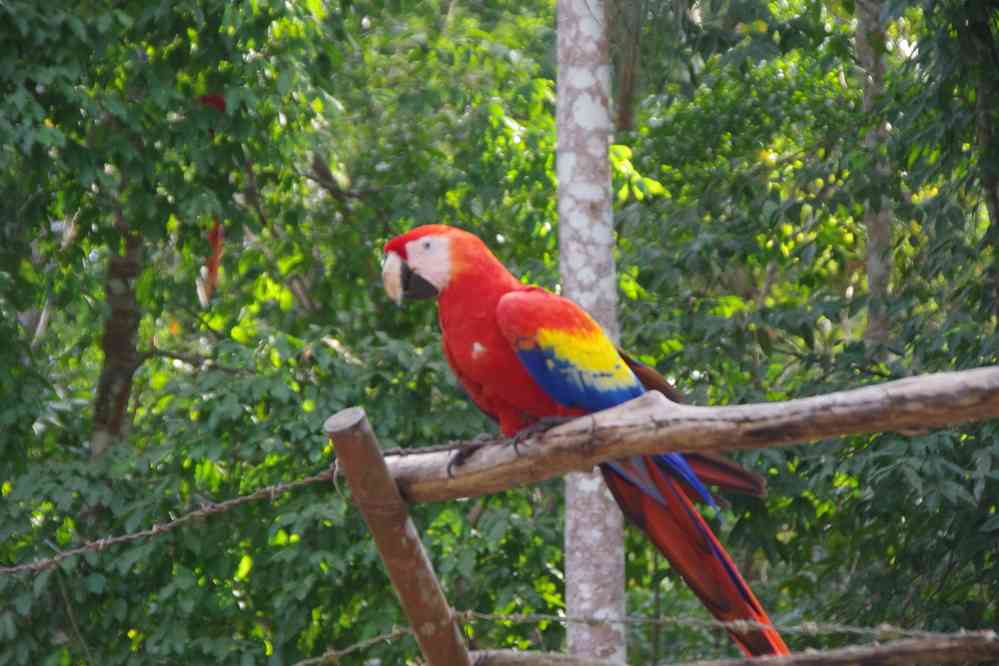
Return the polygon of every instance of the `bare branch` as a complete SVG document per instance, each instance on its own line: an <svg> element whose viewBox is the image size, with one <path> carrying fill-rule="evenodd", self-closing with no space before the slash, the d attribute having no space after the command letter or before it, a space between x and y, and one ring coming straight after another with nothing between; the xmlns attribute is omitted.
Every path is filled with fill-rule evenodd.
<svg viewBox="0 0 999 666"><path fill-rule="evenodd" d="M418 450L389 460L389 467L402 493L410 501L435 501L478 496L563 475L570 471L587 470L602 462L631 455L673 451L715 451L787 445L852 434L888 431L910 431L999 417L999 366L964 371L926 375L819 396L782 402L719 407L698 407L673 403L654 391L617 407L575 420L526 440L517 453L506 439L486 443L448 476L449 452L439 450L421 455Z"/></svg>
<svg viewBox="0 0 999 666"><path fill-rule="evenodd" d="M311 171L303 175L317 184L332 197L341 202L346 202L351 199L356 200L362 200L366 197L380 194L380 190L375 189L359 190L351 190L345 189L340 186L324 160L318 153L314 153L311 165Z"/></svg>
<svg viewBox="0 0 999 666"><path fill-rule="evenodd" d="M140 360L144 360L152 357L161 357L176 360L198 368L204 367L234 374L254 374L254 371L246 368L242 368L220 365L211 357L195 354L175 352L161 349L155 347L141 353Z"/></svg>
<svg viewBox="0 0 999 666"><path fill-rule="evenodd" d="M324 664L334 664L339 663L341 658L355 652L362 651L381 643L394 641L413 634L411 627L396 627L392 631L384 633L351 645L341 650L333 649L328 650L318 657L308 658L294 663L293 666L316 666Z"/></svg>

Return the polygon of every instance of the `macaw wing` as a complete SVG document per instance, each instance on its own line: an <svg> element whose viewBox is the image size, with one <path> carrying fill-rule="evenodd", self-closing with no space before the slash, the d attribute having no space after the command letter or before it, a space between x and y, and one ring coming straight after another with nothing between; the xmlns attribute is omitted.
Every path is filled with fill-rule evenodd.
<svg viewBox="0 0 999 666"><path fill-rule="evenodd" d="M551 398L565 407L590 412L605 409L636 397L644 392L642 384L621 357L601 327L580 307L569 300L539 288L526 288L506 295L499 302L496 312L499 327L532 378Z"/></svg>
<svg viewBox="0 0 999 666"><path fill-rule="evenodd" d="M600 326L580 307L570 300L536 287L527 288L504 295L497 307L497 322L503 334L535 382L557 402L566 407L586 412L599 411L622 403L643 393L645 389L639 379ZM654 456L655 463L681 479L699 498L712 506L716 505L710 493L681 454L671 453ZM664 505L666 500L651 481L644 463L630 466L610 464L623 476Z"/></svg>

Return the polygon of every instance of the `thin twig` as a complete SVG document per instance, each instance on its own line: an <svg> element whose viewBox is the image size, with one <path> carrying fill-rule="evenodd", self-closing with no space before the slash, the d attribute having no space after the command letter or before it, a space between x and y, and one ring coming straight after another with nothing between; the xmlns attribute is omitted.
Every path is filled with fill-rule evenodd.
<svg viewBox="0 0 999 666"><path fill-rule="evenodd" d="M350 654L373 646L379 643L396 640L402 637L412 635L412 629L408 627L397 627L390 631L351 645L341 650L329 649L320 656L296 662L292 666L313 666L321 664L337 663L341 658Z"/></svg>
<svg viewBox="0 0 999 666"><path fill-rule="evenodd" d="M77 641L80 645L85 655L85 663L90 664L96 664L87 644L84 640L68 597L62 577L62 572L57 570L57 582L70 624Z"/></svg>
<svg viewBox="0 0 999 666"><path fill-rule="evenodd" d="M222 331L216 329L204 318L203 314L183 304L177 304L177 307L195 319L203 328L214 336L216 340L220 341L227 340L228 336Z"/></svg>
<svg viewBox="0 0 999 666"><path fill-rule="evenodd" d="M340 187L325 161L318 154L314 154L311 165L312 169L301 174L306 178L316 183L331 196L339 201L344 202L349 199L361 200L366 197L380 194L381 190L377 189L355 190L346 190Z"/></svg>
<svg viewBox="0 0 999 666"><path fill-rule="evenodd" d="M207 366L212 369L235 374L256 374L252 369L220 365L211 357L195 354L176 352L155 348L140 353L140 360L144 360L152 357L162 357L180 361L189 365L196 367Z"/></svg>

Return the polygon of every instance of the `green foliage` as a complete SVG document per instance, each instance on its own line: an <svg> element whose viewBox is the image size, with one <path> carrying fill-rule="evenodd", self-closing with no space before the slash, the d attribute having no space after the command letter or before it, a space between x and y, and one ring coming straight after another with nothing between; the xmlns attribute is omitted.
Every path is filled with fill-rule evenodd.
<svg viewBox="0 0 999 666"><path fill-rule="evenodd" d="M478 231L516 273L551 287L558 277L554 185L553 3L437 3L275 2L81 3L42 10L26 0L9 0L0 9L0 339L0 564L26 563L104 536L135 532L199 507L318 472L336 455L321 433L324 418L345 406L363 404L384 445L409 447L474 436L493 427L463 396L438 350L432 307L395 309L379 285L380 244L414 224L443 221ZM847 3L707 3L697 14L657 6L643 42L644 85L634 133L618 135L613 151L624 342L703 404L785 399L918 373L996 363L997 338L987 275L996 253L982 191L995 146L979 146L974 101L983 81L977 52L960 48L952 29L975 3L894 3L886 11L888 84L881 111L893 124L884 152L896 167L887 182L873 177L853 48ZM312 486L206 518L149 540L68 559L53 571L0 578L0 663L290 663L381 634L404 621L362 521L336 489ZM909 437L888 433L742 456L772 480L767 502L734 499L718 528L777 622L893 623L938 631L995 625L999 583L995 552L999 442L994 422ZM493 613L562 611L560 485L555 481L474 501L414 506L415 517L453 606ZM131 234L141 237L141 272L133 284L139 319L127 429L103 456L92 456L96 387L107 360L108 264ZM864 210L886 190L895 210L889 349L865 348ZM635 533L629 536L628 575L633 613L707 617ZM634 663L733 652L719 632L683 627L632 632ZM564 627L480 622L466 629L476 646L561 649ZM216 220L226 229L218 288L203 305L194 286L212 250L205 236ZM417 651L404 639L350 655L344 663L402 663ZM851 636L791 637L793 647L838 645ZM224 112L201 100L205 94L225 100Z"/></svg>

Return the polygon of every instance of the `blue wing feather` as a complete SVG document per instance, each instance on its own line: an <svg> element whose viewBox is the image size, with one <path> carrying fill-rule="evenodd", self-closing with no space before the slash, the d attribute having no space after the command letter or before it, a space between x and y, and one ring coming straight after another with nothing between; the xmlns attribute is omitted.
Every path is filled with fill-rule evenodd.
<svg viewBox="0 0 999 666"><path fill-rule="evenodd" d="M497 320L504 334L531 377L554 400L568 408L591 412L609 408L644 394L645 388L598 324L575 303L540 289L527 289L509 294L502 299L497 310ZM710 493L681 454L667 453L648 457L664 472L681 478L711 506L718 508ZM664 505L667 501L658 490L642 456L608 464L615 473L625 478Z"/></svg>
<svg viewBox="0 0 999 666"><path fill-rule="evenodd" d="M581 368L559 355L555 348L537 346L533 348L522 348L515 352L533 379L557 402L571 408L578 408L587 411L599 411L625 402L642 394L645 390L632 374L629 381L616 381L612 373Z"/></svg>

